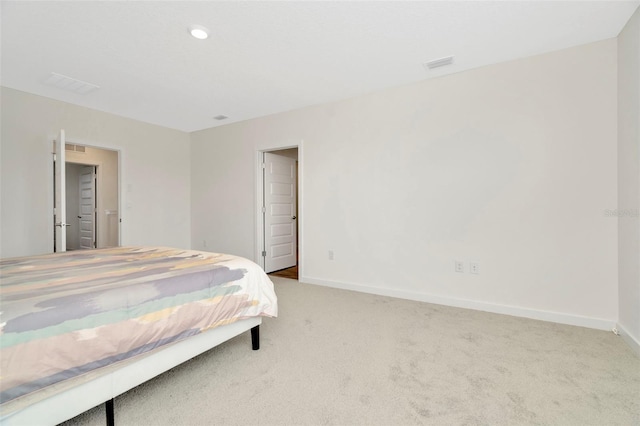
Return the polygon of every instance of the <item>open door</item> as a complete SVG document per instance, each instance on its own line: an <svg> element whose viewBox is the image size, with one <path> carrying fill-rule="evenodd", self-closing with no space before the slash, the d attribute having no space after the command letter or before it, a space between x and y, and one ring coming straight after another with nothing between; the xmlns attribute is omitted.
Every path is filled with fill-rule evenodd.
<svg viewBox="0 0 640 426"><path fill-rule="evenodd" d="M297 265L296 238L297 229L296 222L296 161L290 158L266 152L264 156L263 168L264 172L264 240L265 248L263 254L265 261L264 271L268 273Z"/></svg>
<svg viewBox="0 0 640 426"><path fill-rule="evenodd" d="M58 137L54 142L54 233L54 252L66 252L66 227L70 225L66 223L66 189L65 156L65 134L64 130L60 130Z"/></svg>

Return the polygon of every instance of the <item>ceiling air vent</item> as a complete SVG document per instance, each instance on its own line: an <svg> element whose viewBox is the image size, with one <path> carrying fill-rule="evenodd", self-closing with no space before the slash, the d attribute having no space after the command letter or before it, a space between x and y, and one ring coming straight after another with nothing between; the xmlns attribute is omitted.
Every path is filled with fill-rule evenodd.
<svg viewBox="0 0 640 426"><path fill-rule="evenodd" d="M86 82L79 80L60 74L52 72L48 78L44 82L45 84L59 88L65 90L73 92L80 94L86 94L90 92L99 88L97 85Z"/></svg>
<svg viewBox="0 0 640 426"><path fill-rule="evenodd" d="M453 56L449 56L443 58L437 59L424 63L425 68L429 70L440 67L448 65L452 65L454 58Z"/></svg>
<svg viewBox="0 0 640 426"><path fill-rule="evenodd" d="M65 150L68 151L72 151L76 152L85 153L86 151L86 147L81 145L67 144L69 143L65 144Z"/></svg>

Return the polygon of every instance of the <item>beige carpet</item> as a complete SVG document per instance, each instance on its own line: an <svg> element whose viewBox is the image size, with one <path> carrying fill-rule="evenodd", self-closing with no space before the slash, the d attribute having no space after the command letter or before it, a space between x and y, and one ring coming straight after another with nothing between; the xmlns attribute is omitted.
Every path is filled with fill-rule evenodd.
<svg viewBox="0 0 640 426"><path fill-rule="evenodd" d="M528 425L640 425L640 359L613 333L321 287L273 277L280 304L280 318L265 320L261 330L262 348L252 352L248 332L130 391L114 400L116 425ZM100 406L67 423L104 425L104 409Z"/></svg>

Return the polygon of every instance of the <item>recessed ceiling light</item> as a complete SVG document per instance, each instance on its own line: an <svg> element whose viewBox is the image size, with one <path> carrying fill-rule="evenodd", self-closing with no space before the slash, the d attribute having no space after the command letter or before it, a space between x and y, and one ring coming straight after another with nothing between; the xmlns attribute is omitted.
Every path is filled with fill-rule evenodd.
<svg viewBox="0 0 640 426"><path fill-rule="evenodd" d="M189 33L195 38L203 40L209 37L209 30L206 28L200 25L194 25L196 24L189 26Z"/></svg>
<svg viewBox="0 0 640 426"><path fill-rule="evenodd" d="M214 117L212 117L216 120L223 120L228 118L228 116L223 115L219 115Z"/></svg>

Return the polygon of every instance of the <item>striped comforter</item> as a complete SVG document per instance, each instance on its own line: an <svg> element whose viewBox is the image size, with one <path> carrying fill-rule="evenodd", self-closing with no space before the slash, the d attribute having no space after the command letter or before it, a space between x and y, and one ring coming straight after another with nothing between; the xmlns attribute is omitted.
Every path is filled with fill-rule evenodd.
<svg viewBox="0 0 640 426"><path fill-rule="evenodd" d="M51 385L152 350L202 332L208 329L247 317L277 315L277 302L272 283L259 266L245 259L229 255L154 247L120 247L108 249L88 250L30 257L1 259L0 267L0 403L8 402Z"/></svg>

